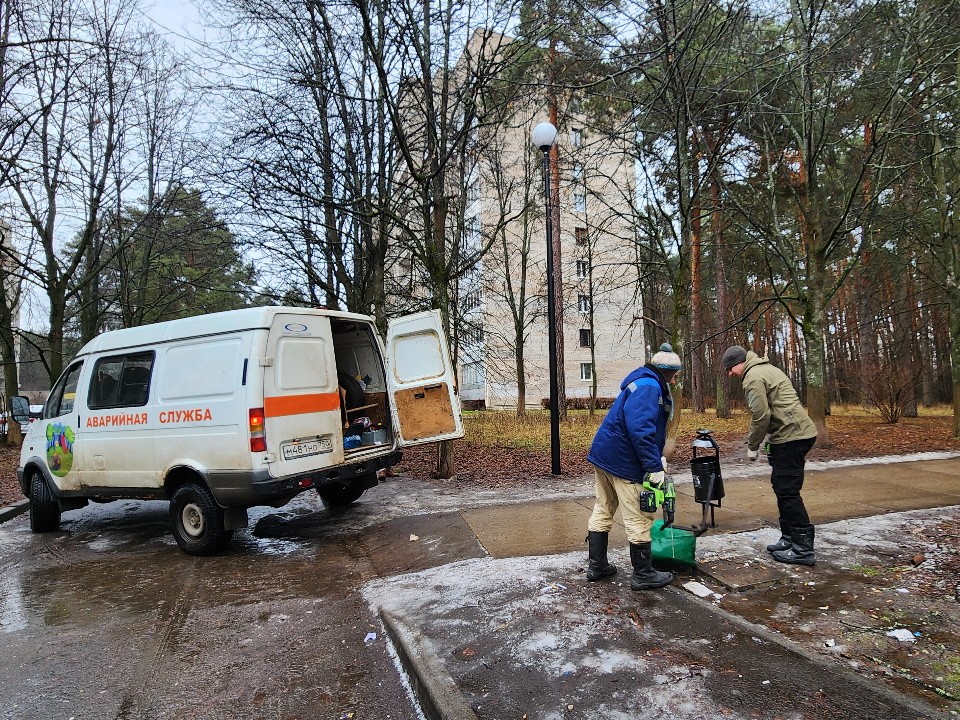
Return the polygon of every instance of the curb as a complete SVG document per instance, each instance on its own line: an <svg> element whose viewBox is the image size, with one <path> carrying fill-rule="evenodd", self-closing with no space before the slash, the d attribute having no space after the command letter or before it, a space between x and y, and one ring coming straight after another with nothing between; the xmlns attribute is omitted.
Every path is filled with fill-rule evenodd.
<svg viewBox="0 0 960 720"><path fill-rule="evenodd" d="M410 678L411 687L427 720L480 720L464 697L441 661L421 634L408 626L387 610L380 608L379 614L387 633L395 647L401 663Z"/></svg>
<svg viewBox="0 0 960 720"><path fill-rule="evenodd" d="M0 523L10 520L26 512L29 508L30 503L29 499L24 499L10 506L0 508Z"/></svg>
<svg viewBox="0 0 960 720"><path fill-rule="evenodd" d="M837 674L858 685L868 692L882 697L892 704L907 708L922 717L946 720L950 715L916 698L902 693L866 676L860 674L851 669L830 661L814 651L803 646L787 637L746 619L682 589L675 587L666 587L669 592L686 595L692 601L702 606L705 610L716 614L745 631L756 635L769 642L776 644L832 673Z"/></svg>

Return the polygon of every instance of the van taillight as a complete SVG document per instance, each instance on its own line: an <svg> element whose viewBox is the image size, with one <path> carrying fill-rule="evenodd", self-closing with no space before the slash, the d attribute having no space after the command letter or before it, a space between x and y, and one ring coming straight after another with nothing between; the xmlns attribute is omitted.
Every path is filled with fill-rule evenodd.
<svg viewBox="0 0 960 720"><path fill-rule="evenodd" d="M265 433L265 417L263 408L254 408L249 410L250 448L252 452L265 452L267 448Z"/></svg>

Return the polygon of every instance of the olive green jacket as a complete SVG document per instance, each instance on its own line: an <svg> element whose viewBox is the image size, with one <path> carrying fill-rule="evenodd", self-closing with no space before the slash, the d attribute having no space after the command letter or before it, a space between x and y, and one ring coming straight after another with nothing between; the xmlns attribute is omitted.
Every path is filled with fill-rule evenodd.
<svg viewBox="0 0 960 720"><path fill-rule="evenodd" d="M790 441L813 438L817 435L816 427L804 409L790 380L781 370L772 365L766 357L761 357L748 350L742 382L746 402L752 414L752 418L747 441L750 450L757 451L765 436L769 433L771 444L780 444Z"/></svg>

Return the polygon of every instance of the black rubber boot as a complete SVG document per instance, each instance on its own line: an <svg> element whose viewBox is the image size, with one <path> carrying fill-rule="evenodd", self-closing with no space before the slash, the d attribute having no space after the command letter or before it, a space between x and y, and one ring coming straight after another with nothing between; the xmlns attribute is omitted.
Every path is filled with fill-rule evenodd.
<svg viewBox="0 0 960 720"><path fill-rule="evenodd" d="M777 542L766 546L767 551L772 553L774 552L787 550L792 547L792 541L787 535L783 534Z"/></svg>
<svg viewBox="0 0 960 720"><path fill-rule="evenodd" d="M643 543L630 543L630 553L633 570L631 578L631 590L643 590L661 588L671 583L674 577L672 573L659 571L653 568L652 561L651 542Z"/></svg>
<svg viewBox="0 0 960 720"><path fill-rule="evenodd" d="M586 579L591 582L615 575L617 571L615 566L609 563L607 559L608 533L604 532L589 531L587 537L589 552L589 559Z"/></svg>
<svg viewBox="0 0 960 720"><path fill-rule="evenodd" d="M773 558L778 561L791 564L800 564L810 566L816 565L816 558L814 550L814 541L815 533L814 526L809 525L804 527L793 528L791 534L791 547L786 550L773 552Z"/></svg>

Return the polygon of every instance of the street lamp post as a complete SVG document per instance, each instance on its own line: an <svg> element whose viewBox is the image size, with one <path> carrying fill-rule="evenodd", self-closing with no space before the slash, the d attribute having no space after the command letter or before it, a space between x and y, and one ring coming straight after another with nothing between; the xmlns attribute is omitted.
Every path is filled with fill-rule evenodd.
<svg viewBox="0 0 960 720"><path fill-rule="evenodd" d="M542 122L532 129L532 141L542 152L542 157L547 254L547 289L550 392L551 452L551 471L553 475L561 475L560 458L559 412L558 395L558 375L556 345L556 314L554 288L553 230L550 179L550 164L549 153L556 140L558 130L552 123Z"/></svg>

